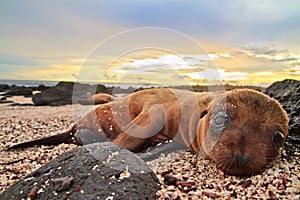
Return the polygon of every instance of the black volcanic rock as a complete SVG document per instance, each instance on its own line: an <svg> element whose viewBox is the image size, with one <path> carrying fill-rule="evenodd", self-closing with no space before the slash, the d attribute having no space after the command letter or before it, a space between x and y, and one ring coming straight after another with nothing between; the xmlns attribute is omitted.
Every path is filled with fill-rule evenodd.
<svg viewBox="0 0 300 200"><path fill-rule="evenodd" d="M271 85L267 88L266 87L265 93L271 97L274 98L279 101L288 114L289 118L289 134L287 140L287 142L285 148L289 155L293 155L296 151L300 152L300 81L287 79L287 80L276 82Z"/></svg>
<svg viewBox="0 0 300 200"><path fill-rule="evenodd" d="M156 193L160 188L158 179L148 166L141 159L131 152L115 145L109 142L103 143L96 143L79 147L69 152L62 154L50 162L23 178L8 188L0 195L0 199L26 199L31 190L35 187L35 191L39 191L35 195L35 200L44 199L111 199L117 200L130 199L155 199Z"/></svg>
<svg viewBox="0 0 300 200"><path fill-rule="evenodd" d="M35 88L35 90L42 91L46 90L50 88L50 86L40 85L39 86Z"/></svg>
<svg viewBox="0 0 300 200"><path fill-rule="evenodd" d="M72 102L72 94L74 82L60 82L55 86L51 88L45 90L40 93L33 95L32 99L35 105L62 105L71 104Z"/></svg>
<svg viewBox="0 0 300 200"><path fill-rule="evenodd" d="M39 105L39 106L43 105L58 106L63 105L72 104L72 100L75 99L86 97L99 92L106 93L110 93L110 90L103 85L94 85L84 84L72 82L59 82L56 86L48 88L48 89L40 87L40 89L43 91L34 95L33 95L32 99L35 105Z"/></svg>
<svg viewBox="0 0 300 200"><path fill-rule="evenodd" d="M23 86L12 86L12 87L8 89L8 90L5 94L5 95L10 96L32 96L32 92L33 92L32 88L30 88Z"/></svg>
<svg viewBox="0 0 300 200"><path fill-rule="evenodd" d="M14 103L14 101L6 100L4 100L0 99L0 104Z"/></svg>
<svg viewBox="0 0 300 200"><path fill-rule="evenodd" d="M0 92L4 92L10 88L11 87L7 84L0 84Z"/></svg>

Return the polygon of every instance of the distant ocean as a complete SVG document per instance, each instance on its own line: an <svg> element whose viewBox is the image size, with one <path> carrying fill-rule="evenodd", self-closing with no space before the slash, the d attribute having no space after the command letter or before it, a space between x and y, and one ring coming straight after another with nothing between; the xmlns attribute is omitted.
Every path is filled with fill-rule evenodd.
<svg viewBox="0 0 300 200"><path fill-rule="evenodd" d="M0 84L4 84L20 86L32 87L36 87L40 85L50 86L54 86L57 85L58 82L56 81L50 81L34 80L1 80L0 78Z"/></svg>
<svg viewBox="0 0 300 200"><path fill-rule="evenodd" d="M32 87L36 87L40 85L50 86L50 87L54 86L58 84L58 81L52 81L34 80L1 80L0 78L0 84L4 84L20 86ZM151 85L128 84L113 84L99 83L98 84L102 84L108 87L118 86L124 89L131 87L136 88L141 87L148 88L146 87L151 87ZM90 84L97 84L97 83L87 83Z"/></svg>

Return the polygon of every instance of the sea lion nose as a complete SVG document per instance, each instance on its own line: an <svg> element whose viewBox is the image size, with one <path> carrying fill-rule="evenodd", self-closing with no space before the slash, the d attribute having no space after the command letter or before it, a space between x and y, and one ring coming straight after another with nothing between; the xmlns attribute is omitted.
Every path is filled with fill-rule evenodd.
<svg viewBox="0 0 300 200"><path fill-rule="evenodd" d="M249 157L244 155L240 153L236 153L235 155L234 153L234 159L236 163L237 166L240 167L244 167L248 162L249 164L250 159Z"/></svg>

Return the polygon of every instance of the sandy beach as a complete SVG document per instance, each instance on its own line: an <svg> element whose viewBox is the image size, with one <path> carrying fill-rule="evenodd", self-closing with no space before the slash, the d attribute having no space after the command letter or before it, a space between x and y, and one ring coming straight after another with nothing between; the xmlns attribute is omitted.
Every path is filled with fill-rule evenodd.
<svg viewBox="0 0 300 200"><path fill-rule="evenodd" d="M157 194L159 199L267 199L300 199L300 171L299 154L288 159L284 153L269 167L263 173L249 177L237 177L224 175L221 171L217 169L214 163L208 160L199 159L197 156L187 151L177 153L173 153L168 155L163 155L159 158L148 163L157 175L161 183L161 189ZM56 146L46 146L8 151L1 151L6 147L12 144L44 136L54 135L67 129L72 125L78 116L74 118L72 110L72 105L53 107L45 106L41 107L29 106L9 106L3 103L0 107L0 139L1 143L0 162L0 193L20 178L45 164L57 156L76 147L75 145L63 144ZM166 178L175 177L177 181L176 186L168 185ZM14 102L31 102L31 98L15 97ZM80 106L79 111L86 112L92 107Z"/></svg>
<svg viewBox="0 0 300 200"><path fill-rule="evenodd" d="M25 141L47 135L52 135L69 128L73 124L72 111L71 113L72 106L50 107L19 106L8 106L3 103L0 107L1 118L0 121L0 139L1 143L0 162L0 191L2 191L17 180L27 174L40 167L62 153L70 150L76 147L75 145L69 145L63 144L53 147L35 147L22 150L2 151L3 148L15 143ZM30 98L17 97L12 99L16 102L31 102Z"/></svg>

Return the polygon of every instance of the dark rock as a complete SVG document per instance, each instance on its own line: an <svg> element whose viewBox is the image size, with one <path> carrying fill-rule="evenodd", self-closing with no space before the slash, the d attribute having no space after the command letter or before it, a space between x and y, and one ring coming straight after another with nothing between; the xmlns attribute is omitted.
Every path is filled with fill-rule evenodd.
<svg viewBox="0 0 300 200"><path fill-rule="evenodd" d="M164 178L164 183L167 185L174 185L175 186L177 182L177 178L171 175L166 175Z"/></svg>
<svg viewBox="0 0 300 200"><path fill-rule="evenodd" d="M97 86L96 84L96 89L95 93L109 93L107 91L107 87L103 85L99 84Z"/></svg>
<svg viewBox="0 0 300 200"><path fill-rule="evenodd" d="M14 96L6 94L5 94L3 95L7 98L10 98Z"/></svg>
<svg viewBox="0 0 300 200"><path fill-rule="evenodd" d="M6 101L7 99L7 97L1 97L0 100L2 101Z"/></svg>
<svg viewBox="0 0 300 200"><path fill-rule="evenodd" d="M14 101L8 100L0 100L0 104L14 103Z"/></svg>
<svg viewBox="0 0 300 200"><path fill-rule="evenodd" d="M134 154L109 142L97 143L83 146L69 152L63 154L32 173L23 178L8 188L0 195L0 199L27 199L28 195L35 186L42 189L36 193L35 199L108 199L110 196L110 199L156 199L156 192L160 189L158 179L147 165L139 158Z"/></svg>
<svg viewBox="0 0 300 200"><path fill-rule="evenodd" d="M40 93L33 95L32 99L35 105L54 105L52 106L71 104L72 102L72 94L74 83L75 82L60 82L55 86L46 90L45 90Z"/></svg>
<svg viewBox="0 0 300 200"><path fill-rule="evenodd" d="M51 87L43 85L39 85L36 89L36 90L41 91L47 90L47 89L51 88Z"/></svg>
<svg viewBox="0 0 300 200"><path fill-rule="evenodd" d="M0 92L4 92L10 88L10 86L6 84L0 84Z"/></svg>
<svg viewBox="0 0 300 200"><path fill-rule="evenodd" d="M8 102L12 104L9 104L9 106L34 106L34 104L30 103L15 103L12 101Z"/></svg>
<svg viewBox="0 0 300 200"><path fill-rule="evenodd" d="M77 142L81 145L85 145L100 142L106 142L110 140L106 137L104 137L105 133L103 131L102 134L101 134L89 129L79 129L74 136L75 137ZM100 130L102 131L101 128Z"/></svg>
<svg viewBox="0 0 300 200"><path fill-rule="evenodd" d="M34 95L33 95L32 99L35 105L43 105L58 106L63 105L72 104L73 99L78 99L83 97L90 96L100 91L100 92L105 93L109 93L110 91L103 85L93 85L85 84L70 82L59 82L56 86L52 87Z"/></svg>
<svg viewBox="0 0 300 200"><path fill-rule="evenodd" d="M14 87L10 87L12 88L8 91L7 91L5 95L18 96L32 96L32 90L33 89L29 88L23 86L19 87L20 86L16 86Z"/></svg>
<svg viewBox="0 0 300 200"><path fill-rule="evenodd" d="M287 79L287 80L282 81L273 83L272 85L267 88L266 87L265 93L271 97L274 98L279 101L284 109L286 110L289 117L289 133L285 147L286 152L290 155L294 155L296 151L300 152L300 81Z"/></svg>
<svg viewBox="0 0 300 200"><path fill-rule="evenodd" d="M109 88L105 86L100 84L96 85L85 84L76 82L74 85L73 94L73 99L76 99L89 97L93 95L93 94L102 93L112 94L113 90L113 88Z"/></svg>
<svg viewBox="0 0 300 200"><path fill-rule="evenodd" d="M72 176L69 176L65 177L54 179L52 181L54 185L54 190L57 191L62 191L70 188L72 183L74 179Z"/></svg>
<svg viewBox="0 0 300 200"><path fill-rule="evenodd" d="M130 94L136 91L136 88L131 87L124 89L126 88L122 88L118 86L114 87L111 88L112 94Z"/></svg>

